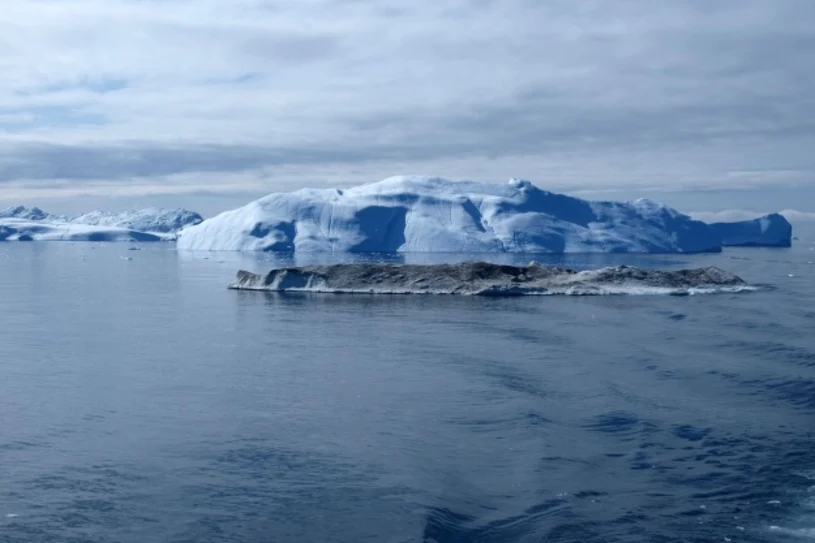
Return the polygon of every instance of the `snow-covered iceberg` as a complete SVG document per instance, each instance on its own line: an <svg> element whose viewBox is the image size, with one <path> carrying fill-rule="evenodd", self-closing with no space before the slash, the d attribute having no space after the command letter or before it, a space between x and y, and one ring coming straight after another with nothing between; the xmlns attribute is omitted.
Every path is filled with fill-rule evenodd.
<svg viewBox="0 0 815 543"><path fill-rule="evenodd" d="M0 209L0 219L10 218L19 219L23 219L35 221L52 220L63 221L68 220L64 217L58 217L45 212L37 207L30 208L23 206L16 206L3 209Z"/></svg>
<svg viewBox="0 0 815 543"><path fill-rule="evenodd" d="M188 226L200 223L204 219L198 214L184 209L168 210L152 208L115 213L102 211L96 211L75 217L69 217L50 214L36 207L32 208L19 206L0 210L0 241L155 241L174 240L178 231Z"/></svg>
<svg viewBox="0 0 815 543"><path fill-rule="evenodd" d="M103 211L95 211L81 215L70 220L74 224L81 224L124 228L142 232L168 234L176 232L186 227L201 223L203 219L200 214L184 209L178 209L168 210L156 208L146 208L118 213Z"/></svg>
<svg viewBox="0 0 815 543"><path fill-rule="evenodd" d="M753 220L725 223L714 223L710 225L720 237L723 246L790 247L792 239L792 226L785 217L778 213L774 213Z"/></svg>
<svg viewBox="0 0 815 543"><path fill-rule="evenodd" d="M702 293L747 291L752 288L740 278L716 267L666 271L624 266L612 267L580 272L568 268L543 266L534 262L521 267L480 262L466 262L456 264L422 265L372 263L339 264L275 269L264 276L240 270L234 282L229 287L233 289L285 292L400 294L438 294L507 296L512 295L593 295L650 294L685 295Z"/></svg>
<svg viewBox="0 0 815 543"><path fill-rule="evenodd" d="M335 252L425 252L458 253L523 252L536 253L592 252L687 253L721 251L719 236L708 226L670 208L648 200L629 202L593 202L541 190L527 181L512 180L507 184L456 182L431 177L396 177L346 190L328 189L303 189L295 192L271 194L242 208L226 212L184 230L178 238L178 248L186 250L230 250L296 252L326 251Z"/></svg>
<svg viewBox="0 0 815 543"><path fill-rule="evenodd" d="M106 242L129 241L147 242L160 241L166 239L158 235L120 228L75 224L64 222L53 222L11 218L9 219L0 219L0 242L5 241L87 241Z"/></svg>

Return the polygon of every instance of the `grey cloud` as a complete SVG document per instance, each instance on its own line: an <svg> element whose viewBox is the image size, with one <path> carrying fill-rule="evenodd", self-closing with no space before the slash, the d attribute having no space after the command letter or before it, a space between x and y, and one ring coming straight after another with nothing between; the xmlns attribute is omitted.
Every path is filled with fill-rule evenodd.
<svg viewBox="0 0 815 543"><path fill-rule="evenodd" d="M157 36L205 69L201 56L225 53L218 71L178 85L195 102L195 84L218 82L227 94L231 85L269 90L268 103L261 92L250 96L258 102L185 109L186 97L152 113L152 103L90 102L105 113L115 137L74 137L75 145L59 144L59 137L41 138L41 143L6 143L0 150L0 181L26 179L119 180L193 172L235 172L286 165L338 164L351 171L358 165L380 160L401 163L508 157L541 157L568 152L601 169L620 153L659 152L677 162L657 164L668 176L686 161L699 163L699 172L730 169L811 170L815 181L815 164L808 149L815 138L815 74L809 66L815 53L815 4L809 0L689 0L683 3L585 0L452 0L442 5L393 0L377 2L328 0L291 5L265 3L267 20L220 26L213 20L185 22L178 18L158 25ZM288 17L292 9L298 12L289 29L264 25ZM121 101L140 93L137 68L128 70L135 80ZM163 141L193 141L187 144L168 144L149 138L153 127ZM609 179L627 175L625 170L607 170ZM156 120L139 125L146 112ZM189 121L192 127L185 133L178 127ZM129 110L117 120L117 108ZM143 130L131 137L131 126ZM166 91L175 92L170 78ZM217 131L226 125L228 137ZM116 81L117 73L102 75Z"/></svg>
<svg viewBox="0 0 815 543"><path fill-rule="evenodd" d="M260 147L236 145L158 145L148 142L131 142L126 144L108 145L81 145L29 144L19 145L0 154L0 181L49 179L84 180L117 180L126 181L134 177L164 176L188 172L224 172L248 170L283 163L323 162L337 159L337 155L325 151L269 149Z"/></svg>
<svg viewBox="0 0 815 543"><path fill-rule="evenodd" d="M283 148L241 145L194 144L190 145L158 145L148 142L132 142L113 146L87 145L25 144L0 151L0 182L20 180L46 180L50 179L127 181L135 177L165 176L193 172L237 172L284 165L347 164L373 160L413 158L448 155L457 151L448 147L436 148L433 153L420 146L387 147L366 149L358 148Z"/></svg>

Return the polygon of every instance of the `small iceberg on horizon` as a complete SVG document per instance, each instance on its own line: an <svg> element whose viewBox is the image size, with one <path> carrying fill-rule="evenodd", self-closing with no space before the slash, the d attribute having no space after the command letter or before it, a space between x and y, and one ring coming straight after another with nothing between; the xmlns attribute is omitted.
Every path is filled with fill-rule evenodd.
<svg viewBox="0 0 815 543"><path fill-rule="evenodd" d="M546 266L533 262L526 266L514 266L480 262L464 262L455 264L422 265L374 263L356 263L280 268L261 275L242 270L238 272L235 280L229 285L229 289L277 292L302 292L348 294L421 294L481 296L564 295L584 296L591 295L688 295L724 292L734 293L756 290L738 276L715 267L674 270L659 270L627 266L606 267L594 270L580 271L558 266Z"/></svg>
<svg viewBox="0 0 815 543"><path fill-rule="evenodd" d="M793 239L792 232L792 226L784 216L778 213L774 213L751 220L734 222L724 222L710 223L710 227L721 237L722 245L726 247L790 247Z"/></svg>

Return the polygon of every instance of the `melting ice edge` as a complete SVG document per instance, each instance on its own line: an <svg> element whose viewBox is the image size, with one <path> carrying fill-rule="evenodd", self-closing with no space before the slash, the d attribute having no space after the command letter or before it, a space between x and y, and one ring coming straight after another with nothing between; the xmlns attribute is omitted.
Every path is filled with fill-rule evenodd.
<svg viewBox="0 0 815 543"><path fill-rule="evenodd" d="M735 274L715 267L673 270L660 270L627 266L606 267L594 270L578 271L564 267L549 267L533 262L526 266L501 265L484 262L466 262L454 264L424 265L372 263L358 263L279 268L262 275L240 270L229 289L280 292L346 293L351 294L417 294L507 296L536 295L688 295L727 292L732 293L757 290Z"/></svg>

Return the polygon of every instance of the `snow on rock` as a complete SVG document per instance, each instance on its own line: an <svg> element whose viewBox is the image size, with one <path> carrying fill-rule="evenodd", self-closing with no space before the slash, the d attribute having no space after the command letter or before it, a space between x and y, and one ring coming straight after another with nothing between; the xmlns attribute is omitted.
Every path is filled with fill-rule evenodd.
<svg viewBox="0 0 815 543"><path fill-rule="evenodd" d="M785 217L777 213L752 220L728 223L714 223L710 225L720 237L724 246L755 246L790 247L792 238L792 226Z"/></svg>
<svg viewBox="0 0 815 543"><path fill-rule="evenodd" d="M143 242L162 241L162 237L158 235L121 228L74 224L63 222L56 222L11 218L0 219L0 242L5 241L93 241L100 242L133 241Z"/></svg>
<svg viewBox="0 0 815 543"><path fill-rule="evenodd" d="M522 267L495 264L484 262L466 262L455 264L425 265L359 263L274 269L266 275L259 275L240 270L230 289L249 290L333 293L408 294L447 294L501 296L534 295L592 295L647 294L687 295L704 293L749 291L754 289L738 277L717 267L666 271L624 266L578 272L564 267L546 267L534 262Z"/></svg>
<svg viewBox="0 0 815 543"><path fill-rule="evenodd" d="M199 214L185 209L168 210L155 208L148 208L117 213L102 211L94 211L71 219L70 223L77 224L105 226L123 228L142 232L166 234L176 232L188 226L199 224L204 220Z"/></svg>
<svg viewBox="0 0 815 543"><path fill-rule="evenodd" d="M665 206L646 200L631 202L593 202L541 190L529 182L514 179L504 185L473 182L456 182L430 177L393 177L380 182L344 190L330 189L303 189L295 192L270 194L242 208L226 212L184 230L179 236L178 248L188 250L387 252L536 252L553 253L576 252L708 252L721 250L720 238L709 226Z"/></svg>

